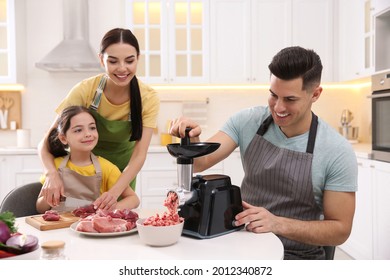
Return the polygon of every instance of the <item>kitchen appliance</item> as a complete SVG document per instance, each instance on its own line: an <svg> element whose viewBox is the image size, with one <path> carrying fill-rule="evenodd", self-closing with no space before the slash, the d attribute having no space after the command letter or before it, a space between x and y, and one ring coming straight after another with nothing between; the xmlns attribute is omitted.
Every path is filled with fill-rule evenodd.
<svg viewBox="0 0 390 280"><path fill-rule="evenodd" d="M343 135L350 143L357 143L358 141L358 127L354 127L351 125L352 119L353 121L353 116L352 112L346 109L342 111L340 122L341 123L341 127L339 127L339 133Z"/></svg>
<svg viewBox="0 0 390 280"><path fill-rule="evenodd" d="M185 219L184 225L183 234L201 239L212 238L242 229L244 226L237 227L234 225L235 215L243 211L240 187L231 184L230 177L221 174L205 175L198 175L193 177L193 159L199 157L212 153L220 147L220 143L211 143L205 142L191 143L188 134L191 129L187 128L185 135L181 142L167 145L167 149L171 155L177 158L178 176L178 188L169 192L176 192L179 202L178 214Z"/></svg>
<svg viewBox="0 0 390 280"><path fill-rule="evenodd" d="M390 93L390 71L386 71L388 72L379 73L372 76L372 95L370 96L372 99L372 151L373 159L383 161L390 162Z"/></svg>
<svg viewBox="0 0 390 280"><path fill-rule="evenodd" d="M88 0L63 0L63 26L64 30L63 39L60 43L41 60L35 64L36 67L50 72L101 72L102 70L98 57L97 52L92 49L89 42L89 32L88 23L89 19L88 4Z"/></svg>

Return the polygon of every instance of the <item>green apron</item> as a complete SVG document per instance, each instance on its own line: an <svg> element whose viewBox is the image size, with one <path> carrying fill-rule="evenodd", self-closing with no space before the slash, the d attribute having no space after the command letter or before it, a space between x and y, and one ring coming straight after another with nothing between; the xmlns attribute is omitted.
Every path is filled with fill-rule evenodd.
<svg viewBox="0 0 390 280"><path fill-rule="evenodd" d="M109 120L103 117L97 112L101 99L105 85L108 78L104 75L101 80L97 89L93 100L88 110L95 116L97 123L97 128L99 136L99 140L96 146L93 150L93 153L102 157L110 161L120 169L121 173L127 165L132 155L135 145L135 141L130 142L129 140L131 135L131 123L130 112L128 121L116 120ZM130 185L133 190L135 190L136 184L136 178L134 178Z"/></svg>

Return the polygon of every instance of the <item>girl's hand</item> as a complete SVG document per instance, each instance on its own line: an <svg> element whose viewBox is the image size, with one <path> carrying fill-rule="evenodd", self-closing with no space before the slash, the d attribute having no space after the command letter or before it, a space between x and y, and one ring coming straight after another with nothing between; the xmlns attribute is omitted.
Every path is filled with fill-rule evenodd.
<svg viewBox="0 0 390 280"><path fill-rule="evenodd" d="M96 199L94 203L95 209L101 209L110 211L115 209L116 207L117 201L117 197L116 197L109 192L104 192L100 197Z"/></svg>
<svg viewBox="0 0 390 280"><path fill-rule="evenodd" d="M42 187L41 193L45 202L51 206L49 207L54 207L59 205L61 196L64 196L64 187L63 182L58 172L56 171L57 172L53 172L47 173L44 185Z"/></svg>

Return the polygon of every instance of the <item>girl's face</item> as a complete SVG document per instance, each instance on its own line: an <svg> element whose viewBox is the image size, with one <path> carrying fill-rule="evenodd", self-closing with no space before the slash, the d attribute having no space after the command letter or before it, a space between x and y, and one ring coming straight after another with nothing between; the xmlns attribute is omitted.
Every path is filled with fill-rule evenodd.
<svg viewBox="0 0 390 280"><path fill-rule="evenodd" d="M77 151L82 152L90 152L96 146L98 139L98 134L95 121L93 117L89 113L85 112L81 112L71 118L70 122L70 126L65 135L60 133L59 138L64 145L68 145L72 153L73 152Z"/></svg>
<svg viewBox="0 0 390 280"><path fill-rule="evenodd" d="M132 46L128 44L124 43L116 43L118 44L113 44L106 48L105 52L102 54L100 54L100 60L102 65L105 69L110 78L113 82L119 86L126 86L130 83L131 79L135 76L138 62L138 57L136 49Z"/></svg>

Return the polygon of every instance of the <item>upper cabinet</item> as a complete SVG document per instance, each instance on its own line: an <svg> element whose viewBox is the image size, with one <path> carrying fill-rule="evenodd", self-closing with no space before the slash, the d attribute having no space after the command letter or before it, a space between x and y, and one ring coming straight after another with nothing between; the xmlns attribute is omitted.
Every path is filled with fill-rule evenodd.
<svg viewBox="0 0 390 280"><path fill-rule="evenodd" d="M128 27L133 31L139 42L141 54L140 61L137 72L139 76L149 83L207 83L209 75L208 70L208 54L209 48L207 43L209 39L208 28L208 22L209 14L208 1L203 0L184 0L148 1L128 0L126 3L126 14Z"/></svg>
<svg viewBox="0 0 390 280"><path fill-rule="evenodd" d="M15 43L15 17L14 0L0 0L0 84L16 83L16 66Z"/></svg>
<svg viewBox="0 0 390 280"><path fill-rule="evenodd" d="M336 69L339 81L346 81L361 78L361 77L369 74L372 69L372 50L371 27L370 5L369 1L361 0L344 0L342 1L337 1L338 9L338 21L336 25L337 29L338 47L337 52L338 68Z"/></svg>
<svg viewBox="0 0 390 280"><path fill-rule="evenodd" d="M324 66L323 81L333 81L334 59L333 52L334 48L333 33L333 0L215 0L210 2L210 14L213 15L210 20L210 51L211 83L269 83L268 65L276 53L283 48L295 45L313 49L320 55Z"/></svg>

